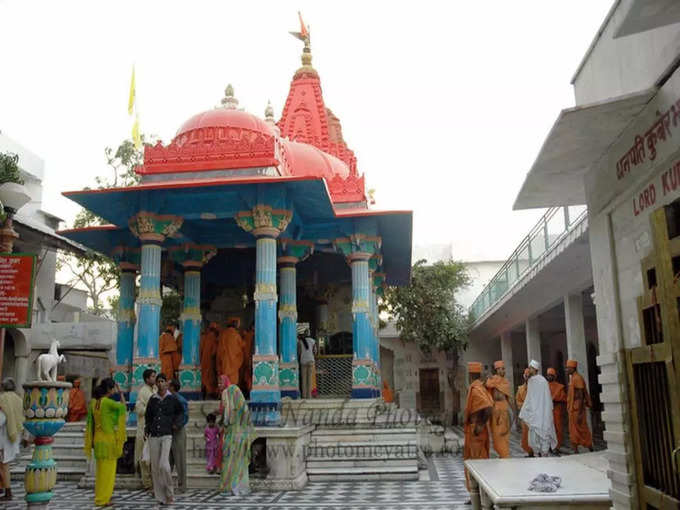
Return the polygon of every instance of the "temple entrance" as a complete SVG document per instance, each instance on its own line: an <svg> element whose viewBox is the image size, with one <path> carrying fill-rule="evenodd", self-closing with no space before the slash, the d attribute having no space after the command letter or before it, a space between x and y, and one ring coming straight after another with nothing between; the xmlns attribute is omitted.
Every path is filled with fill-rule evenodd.
<svg viewBox="0 0 680 510"><path fill-rule="evenodd" d="M641 506L650 509L680 508L680 478L678 474L678 455L680 451L680 416L674 411L680 408L678 363L680 359L680 317L678 313L680 302L680 291L675 283L675 277L680 271L680 200L656 211L651 216L654 251L642 261L644 292L638 299L642 345L627 352L627 361L639 494Z"/></svg>

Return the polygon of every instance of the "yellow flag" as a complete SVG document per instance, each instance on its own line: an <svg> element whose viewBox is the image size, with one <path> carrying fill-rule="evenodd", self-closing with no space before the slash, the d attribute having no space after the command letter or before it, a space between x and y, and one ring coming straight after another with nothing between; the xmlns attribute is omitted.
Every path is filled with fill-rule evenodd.
<svg viewBox="0 0 680 510"><path fill-rule="evenodd" d="M135 73L135 69L133 64L131 80L129 95L128 110L128 115L132 115L136 97Z"/></svg>
<svg viewBox="0 0 680 510"><path fill-rule="evenodd" d="M134 142L135 148L139 150L142 146L141 135L140 137L139 127L139 123L138 116L135 116L135 120L132 129L132 138Z"/></svg>

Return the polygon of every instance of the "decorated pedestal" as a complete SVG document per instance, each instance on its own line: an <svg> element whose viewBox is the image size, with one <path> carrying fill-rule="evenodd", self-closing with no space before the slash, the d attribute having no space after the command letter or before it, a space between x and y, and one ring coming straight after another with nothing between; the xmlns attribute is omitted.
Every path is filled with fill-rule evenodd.
<svg viewBox="0 0 680 510"><path fill-rule="evenodd" d="M56 463L52 456L52 448L53 436L61 429L64 424L67 413L71 383L46 381L35 381L24 384L24 414L26 419L24 426L28 432L35 437L34 442L35 446L32 459L26 468L24 481L25 485L27 507L33 509L46 509L52 497L52 488L56 485L57 471Z"/></svg>

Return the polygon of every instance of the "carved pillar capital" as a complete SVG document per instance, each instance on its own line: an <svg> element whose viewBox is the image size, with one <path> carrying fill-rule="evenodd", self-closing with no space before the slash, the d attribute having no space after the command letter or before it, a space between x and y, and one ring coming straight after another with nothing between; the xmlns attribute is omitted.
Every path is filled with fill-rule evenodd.
<svg viewBox="0 0 680 510"><path fill-rule="evenodd" d="M143 242L149 242L162 243L166 237L172 237L178 232L182 225L183 221L183 217L172 215L160 215L152 212L140 211L129 219L128 224L131 232Z"/></svg>
<svg viewBox="0 0 680 510"><path fill-rule="evenodd" d="M274 209L270 206L262 204L258 204L250 210L238 212L235 217L235 221L241 228L257 237L266 237L277 238L287 227L292 219L293 213L291 210L281 209Z"/></svg>
<svg viewBox="0 0 680 510"><path fill-rule="evenodd" d="M171 259L180 265L186 270L200 270L210 259L216 255L217 249L213 246L207 245L185 244L180 246L175 246L168 249L168 253Z"/></svg>

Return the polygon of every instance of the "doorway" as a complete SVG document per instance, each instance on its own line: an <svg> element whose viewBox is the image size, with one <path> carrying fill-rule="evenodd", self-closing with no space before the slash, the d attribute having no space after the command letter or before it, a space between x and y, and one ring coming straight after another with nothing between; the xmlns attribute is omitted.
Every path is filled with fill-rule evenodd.
<svg viewBox="0 0 680 510"><path fill-rule="evenodd" d="M439 372L438 368L421 369L419 371L420 393L420 411L424 414L436 414L441 410L440 403Z"/></svg>

